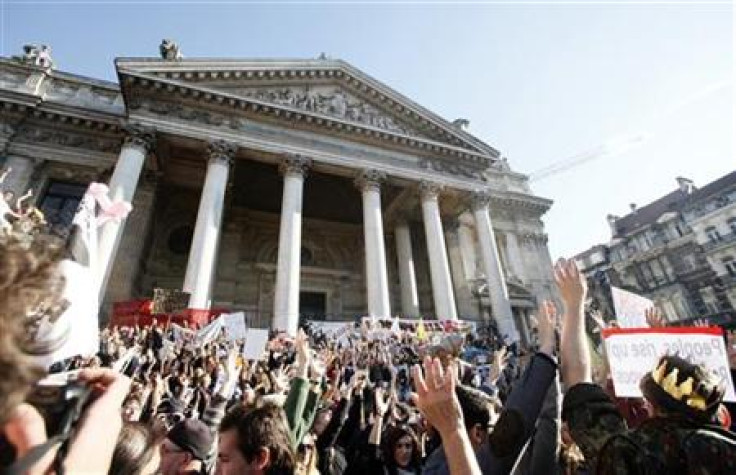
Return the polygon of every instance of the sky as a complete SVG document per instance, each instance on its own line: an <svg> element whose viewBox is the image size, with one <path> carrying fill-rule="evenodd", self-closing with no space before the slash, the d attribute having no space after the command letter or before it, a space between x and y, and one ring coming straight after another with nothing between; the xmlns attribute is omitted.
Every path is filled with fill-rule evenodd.
<svg viewBox="0 0 736 475"><path fill-rule="evenodd" d="M469 1L446 2L392 1L333 2L292 0L263 2L126 0L114 1L0 0L0 53L4 56L19 54L24 43L43 43L51 46L59 70L115 81L114 57L156 57L161 39L175 39L185 57L266 57L313 58L322 53L344 60L447 119L465 118L470 121L469 131L502 152L514 170L532 175L532 191L555 202L544 218L552 257L569 256L611 239L606 214L625 215L631 202L641 206L675 189L677 176L688 177L699 187L736 169L735 149L736 129L734 98L734 9L729 1L666 2L596 1L579 2ZM560 172L559 165L587 159ZM552 167L559 171L542 177L539 172Z"/></svg>

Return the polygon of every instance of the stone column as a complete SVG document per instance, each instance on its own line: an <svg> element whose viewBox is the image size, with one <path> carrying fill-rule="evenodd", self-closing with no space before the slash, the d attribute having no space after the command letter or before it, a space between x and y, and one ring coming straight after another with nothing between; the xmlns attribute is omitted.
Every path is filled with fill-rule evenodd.
<svg viewBox="0 0 736 475"><path fill-rule="evenodd" d="M420 186L421 203L426 236L435 310L437 318L446 319L457 319L457 313L451 279L448 260L438 202L438 196L441 189L440 185L434 183L423 181Z"/></svg>
<svg viewBox="0 0 736 475"><path fill-rule="evenodd" d="M391 317L383 226L380 192L381 183L385 180L385 174L376 170L364 170L357 178L355 183L362 192L364 228L366 280L368 307L369 316L383 318Z"/></svg>
<svg viewBox="0 0 736 475"><path fill-rule="evenodd" d="M279 243L272 329L285 331L290 335L295 335L298 329L299 309L300 271L302 219L303 186L304 178L311 163L310 159L297 155L288 155L282 161L279 167L284 179L279 238Z"/></svg>
<svg viewBox="0 0 736 475"><path fill-rule="evenodd" d="M448 256L458 312L459 316L463 318L468 318L478 313L472 310L473 304L473 300L470 286L465 274L464 265L460 242L459 232L460 224L457 219L453 219L445 223L445 235L447 246Z"/></svg>
<svg viewBox="0 0 736 475"><path fill-rule="evenodd" d="M109 183L109 196L112 201L122 200L128 202L132 202L146 157L154 142L154 136L152 131L137 127L130 127L112 176ZM110 221L103 225L99 231L97 267L98 271L96 283L99 287L96 289L101 303L104 296L122 234L125 228L126 219L119 222ZM135 208L131 213L136 213Z"/></svg>
<svg viewBox="0 0 736 475"><path fill-rule="evenodd" d="M113 264L108 286L102 308L107 308L109 304L138 297L139 287L139 275L144 263L146 242L153 223L157 181L155 176L149 176L146 172L138 187L132 204L135 211L128 219L126 223L126 232L122 235L118 250L118 257Z"/></svg>
<svg viewBox="0 0 736 475"><path fill-rule="evenodd" d="M209 157L204 185L201 195L195 227L187 265L183 289L190 293L189 308L194 309L210 309L211 290L216 268L217 254L220 235L225 195L231 162L236 150L235 146L223 141L209 143L208 150Z"/></svg>
<svg viewBox="0 0 736 475"><path fill-rule="evenodd" d="M526 279L523 263L521 252L516 234L513 231L505 233L506 243L506 251L511 269L511 273L521 281L525 281Z"/></svg>
<svg viewBox="0 0 736 475"><path fill-rule="evenodd" d="M458 232L459 243L463 264L464 273L466 280L471 280L476 279L477 275L477 267L476 269L477 255L476 248L472 230L468 225L460 221Z"/></svg>
<svg viewBox="0 0 736 475"><path fill-rule="evenodd" d="M398 267L401 291L401 297L402 313L407 317L419 318L420 314L418 294L412 246L410 229L407 222L402 220L398 222L394 230L396 239Z"/></svg>
<svg viewBox="0 0 736 475"><path fill-rule="evenodd" d="M473 195L472 207L478 233L480 248L488 290L494 317L501 333L506 335L514 341L518 341L519 335L515 327L506 284L503 274L489 211L490 195L484 192L477 192Z"/></svg>

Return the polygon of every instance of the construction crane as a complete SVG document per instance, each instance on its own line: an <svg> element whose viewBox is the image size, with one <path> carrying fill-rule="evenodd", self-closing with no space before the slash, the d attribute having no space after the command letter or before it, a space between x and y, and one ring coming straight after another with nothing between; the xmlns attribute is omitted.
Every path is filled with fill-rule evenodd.
<svg viewBox="0 0 736 475"><path fill-rule="evenodd" d="M642 145L651 138L651 133L626 134L608 141L596 147L545 167L530 174L530 182L538 181L592 161L617 156ZM652 116L645 122L653 125L657 125L680 110L719 90L734 86L731 78L713 82L665 108Z"/></svg>

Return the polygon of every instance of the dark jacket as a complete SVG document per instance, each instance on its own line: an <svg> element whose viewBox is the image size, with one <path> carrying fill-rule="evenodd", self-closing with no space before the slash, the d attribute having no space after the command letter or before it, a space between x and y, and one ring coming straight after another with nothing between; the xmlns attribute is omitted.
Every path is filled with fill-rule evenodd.
<svg viewBox="0 0 736 475"><path fill-rule="evenodd" d="M571 388L566 395L563 406L563 418L568 424L572 437L580 448L594 473L603 475L654 474L694 474L711 475L736 473L736 435L715 425L703 424L678 416L657 417L644 421L636 430L628 430L626 423L615 404L602 388L593 384L581 383Z"/></svg>
<svg viewBox="0 0 736 475"><path fill-rule="evenodd" d="M542 353L537 353L531 360L521 378L516 382L490 435L489 440L476 454L483 475L507 474L511 471L521 451L533 433L535 425L549 387L557 373L557 364L554 359ZM427 458L422 475L449 475L449 467L441 446Z"/></svg>

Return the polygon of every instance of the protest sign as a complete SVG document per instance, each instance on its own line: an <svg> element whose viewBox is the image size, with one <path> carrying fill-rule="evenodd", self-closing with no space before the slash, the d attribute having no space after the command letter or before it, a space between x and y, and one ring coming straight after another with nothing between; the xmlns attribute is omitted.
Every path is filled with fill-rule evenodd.
<svg viewBox="0 0 736 475"><path fill-rule="evenodd" d="M727 353L720 328L686 327L688 328L661 328L619 329L611 328L603 330L607 355L611 370L616 397L643 397L639 387L639 382L644 375L654 369L660 357L669 354L676 354L697 364L701 364L718 375L726 385L726 401L736 401L736 396L731 378Z"/></svg>
<svg viewBox="0 0 736 475"><path fill-rule="evenodd" d="M243 353L244 360L260 360L266 348L269 337L269 331L265 329L260 329L248 328L246 334L246 338Z"/></svg>
<svg viewBox="0 0 736 475"><path fill-rule="evenodd" d="M617 320L621 328L643 328L648 327L645 316L646 310L655 306L651 300L628 291L612 286L611 289L612 298L614 305Z"/></svg>
<svg viewBox="0 0 736 475"><path fill-rule="evenodd" d="M242 311L230 314L225 314L221 315L224 322L224 326L227 338L230 341L244 339L246 335L245 315Z"/></svg>

